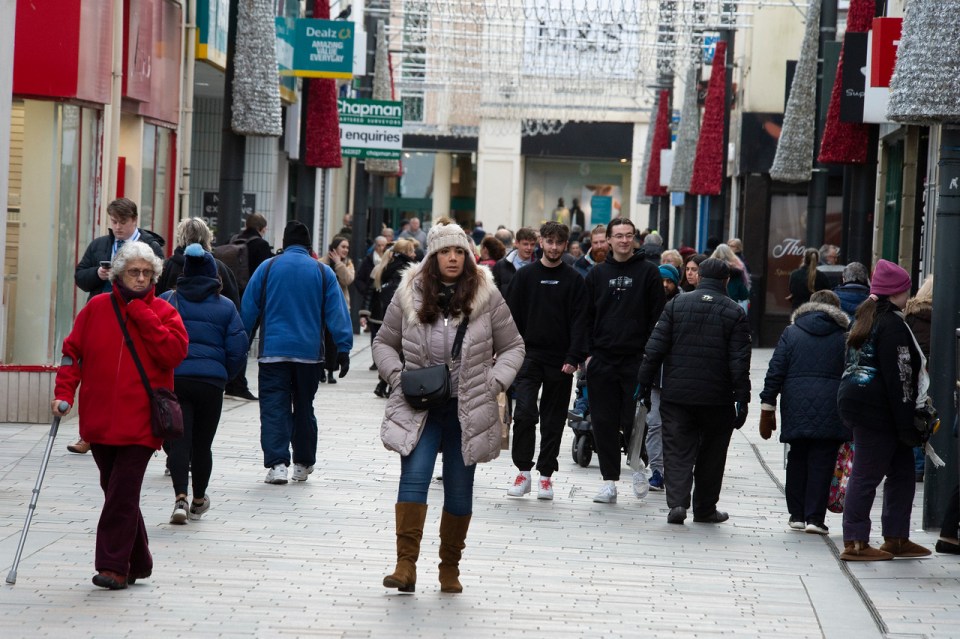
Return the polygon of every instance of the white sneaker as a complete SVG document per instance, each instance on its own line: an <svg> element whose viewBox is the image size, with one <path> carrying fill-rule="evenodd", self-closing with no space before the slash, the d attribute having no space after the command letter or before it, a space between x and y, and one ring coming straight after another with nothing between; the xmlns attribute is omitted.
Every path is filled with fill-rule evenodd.
<svg viewBox="0 0 960 639"><path fill-rule="evenodd" d="M274 484L287 484L287 467L283 464L277 464L269 470L265 479L265 483Z"/></svg>
<svg viewBox="0 0 960 639"><path fill-rule="evenodd" d="M646 471L638 471L633 473L632 480L632 486L634 495L639 499L643 499L648 495L650 488L650 484Z"/></svg>
<svg viewBox="0 0 960 639"><path fill-rule="evenodd" d="M788 523L789 528L793 530L797 530L804 531L806 525L803 520L798 520L790 519Z"/></svg>
<svg viewBox="0 0 960 639"><path fill-rule="evenodd" d="M615 504L617 501L617 492L616 483L613 481L604 481L604 483L599 491L592 500L596 503L606 503Z"/></svg>
<svg viewBox="0 0 960 639"><path fill-rule="evenodd" d="M188 504L186 499L181 498L175 500L175 505L170 518L170 523L179 525L186 524L188 519Z"/></svg>
<svg viewBox="0 0 960 639"><path fill-rule="evenodd" d="M302 482L306 481L314 469L314 465L307 466L298 463L294 463L293 470L291 477L292 481Z"/></svg>
<svg viewBox="0 0 960 639"><path fill-rule="evenodd" d="M553 500L554 496L553 486L551 477L547 477L541 476L539 482L538 493L537 498L541 500Z"/></svg>
<svg viewBox="0 0 960 639"><path fill-rule="evenodd" d="M521 471L516 477L512 486L508 490L508 496L517 497L521 497L531 492L531 487L532 483L530 471Z"/></svg>

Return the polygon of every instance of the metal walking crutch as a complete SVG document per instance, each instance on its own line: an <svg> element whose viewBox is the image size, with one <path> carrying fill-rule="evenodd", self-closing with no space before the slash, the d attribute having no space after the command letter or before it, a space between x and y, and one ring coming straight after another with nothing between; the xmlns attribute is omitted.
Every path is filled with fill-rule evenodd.
<svg viewBox="0 0 960 639"><path fill-rule="evenodd" d="M24 525L11 569L6 578L6 583L15 585L17 577L17 571L25 543L26 537L36 508L41 486L52 450L55 438L57 434L61 418L60 416L55 416L52 422L38 477L32 495ZM66 412L71 406L65 401L61 401L57 408L62 412Z"/></svg>

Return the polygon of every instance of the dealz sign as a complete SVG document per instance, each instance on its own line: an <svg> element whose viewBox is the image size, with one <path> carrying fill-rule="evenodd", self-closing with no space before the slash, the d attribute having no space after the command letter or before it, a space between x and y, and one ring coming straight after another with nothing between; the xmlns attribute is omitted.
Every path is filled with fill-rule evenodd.
<svg viewBox="0 0 960 639"><path fill-rule="evenodd" d="M403 146L403 106L401 101L384 101L340 98L338 103L341 148L343 157L382 159L399 159Z"/></svg>

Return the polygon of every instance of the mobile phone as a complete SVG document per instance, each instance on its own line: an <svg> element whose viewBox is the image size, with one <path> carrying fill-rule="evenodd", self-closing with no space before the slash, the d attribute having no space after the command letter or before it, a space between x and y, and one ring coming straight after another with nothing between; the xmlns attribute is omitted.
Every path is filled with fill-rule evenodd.
<svg viewBox="0 0 960 639"><path fill-rule="evenodd" d="M110 270L112 265L112 261L100 261L99 265L106 270Z"/></svg>

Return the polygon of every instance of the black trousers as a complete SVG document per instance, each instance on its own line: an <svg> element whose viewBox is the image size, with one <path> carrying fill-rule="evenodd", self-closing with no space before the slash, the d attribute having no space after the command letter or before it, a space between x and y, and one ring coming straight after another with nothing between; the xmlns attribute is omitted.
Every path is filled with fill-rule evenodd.
<svg viewBox="0 0 960 639"><path fill-rule="evenodd" d="M660 407L664 460L664 479L667 505L671 508L679 506L689 509L691 502L691 488L693 491L693 511L695 517L708 517L715 512L722 484L728 447L733 430L734 410L732 404L699 406L661 401Z"/></svg>
<svg viewBox="0 0 960 639"><path fill-rule="evenodd" d="M593 356L588 367L588 378L587 382L591 419L595 446L603 480L619 481L621 469L621 430L625 441L629 441L635 415L636 403L634 397L637 385L637 375L640 364L640 360L632 360L621 363L606 362Z"/></svg>
<svg viewBox="0 0 960 639"><path fill-rule="evenodd" d="M940 536L949 539L956 539L958 536L958 529L960 529L960 484L954 488L954 489L946 505L941 528Z"/></svg>
<svg viewBox="0 0 960 639"><path fill-rule="evenodd" d="M195 499L201 499L206 493L212 471L212 444L218 427L223 401L223 391L216 385L195 380L187 380L175 378L174 389L182 409L184 425L184 437L167 442L165 448L169 456L168 462L175 495L187 494L188 475L192 477L193 495Z"/></svg>
<svg viewBox="0 0 960 639"><path fill-rule="evenodd" d="M824 524L831 482L841 440L823 439L807 439L791 441L787 459L785 495L791 520L809 523Z"/></svg>
<svg viewBox="0 0 960 639"><path fill-rule="evenodd" d="M560 366L547 365L526 358L516 378L515 389L516 405L514 415L512 460L520 471L530 471L533 466L536 423L540 422L540 451L536 466L541 475L549 477L558 470L558 459L567 409L572 385L572 375L563 373ZM542 392L538 411L537 400L542 385Z"/></svg>

